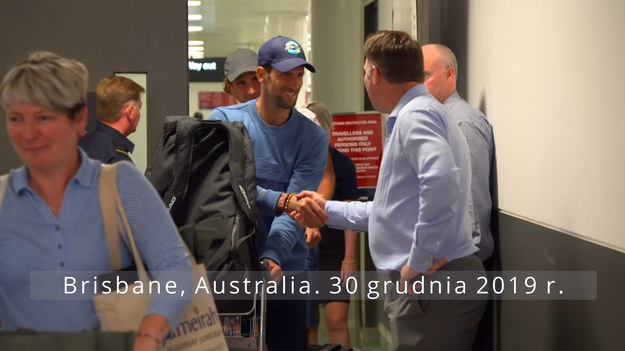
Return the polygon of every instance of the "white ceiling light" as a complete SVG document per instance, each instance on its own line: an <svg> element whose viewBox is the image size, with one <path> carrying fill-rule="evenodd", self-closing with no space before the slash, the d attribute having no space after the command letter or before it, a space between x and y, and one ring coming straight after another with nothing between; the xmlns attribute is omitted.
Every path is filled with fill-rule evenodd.
<svg viewBox="0 0 625 351"><path fill-rule="evenodd" d="M200 46L204 45L204 41L202 40L189 40L188 42L188 46Z"/></svg>
<svg viewBox="0 0 625 351"><path fill-rule="evenodd" d="M199 6L201 5L201 1L188 1L188 7Z"/></svg>
<svg viewBox="0 0 625 351"><path fill-rule="evenodd" d="M188 31L191 32L198 32L203 30L203 27L201 26L188 26Z"/></svg>
<svg viewBox="0 0 625 351"><path fill-rule="evenodd" d="M189 14L188 17L188 21L198 21L202 20L202 15L200 14Z"/></svg>
<svg viewBox="0 0 625 351"><path fill-rule="evenodd" d="M205 57L204 56L204 47L188 47L188 57L197 59Z"/></svg>

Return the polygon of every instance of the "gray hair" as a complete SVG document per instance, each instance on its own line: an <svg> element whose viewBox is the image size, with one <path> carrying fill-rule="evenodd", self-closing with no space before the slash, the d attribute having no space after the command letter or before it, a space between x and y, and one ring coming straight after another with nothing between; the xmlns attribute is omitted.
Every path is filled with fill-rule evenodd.
<svg viewBox="0 0 625 351"><path fill-rule="evenodd" d="M313 102L308 103L305 107L314 113L316 118L320 125L326 132L330 133L332 129L332 115L328 107L324 104L320 102L313 101Z"/></svg>
<svg viewBox="0 0 625 351"><path fill-rule="evenodd" d="M88 78L88 71L84 64L78 61L62 57L53 53L40 51L33 53L25 60L19 62L5 75L0 88L0 104L6 109L8 105L19 102L23 102L34 105L41 106L56 112L68 113L70 118L74 118L74 112L87 104L86 97Z"/></svg>
<svg viewBox="0 0 625 351"><path fill-rule="evenodd" d="M446 46L442 44L433 44L439 52L441 56L441 61L443 65L443 70L449 67L453 67L456 73L454 77L457 78L458 72L458 66L456 57L452 50Z"/></svg>

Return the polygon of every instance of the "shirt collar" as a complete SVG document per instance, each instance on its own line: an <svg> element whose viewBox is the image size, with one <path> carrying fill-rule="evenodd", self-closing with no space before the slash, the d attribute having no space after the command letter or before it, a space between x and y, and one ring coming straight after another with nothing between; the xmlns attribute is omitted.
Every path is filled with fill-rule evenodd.
<svg viewBox="0 0 625 351"><path fill-rule="evenodd" d="M116 148L123 148L128 152L132 153L134 149L134 143L125 136L120 132L114 128L98 120L97 124L96 129L108 135L112 136Z"/></svg>
<svg viewBox="0 0 625 351"><path fill-rule="evenodd" d="M93 185L98 178L100 161L99 161L88 158L86 154L79 146L77 149L79 154L80 164L78 171L73 175L68 184L75 183L83 187L87 188ZM28 183L28 169L25 164L15 170L11 170L10 183L14 192L18 193L26 189L32 190Z"/></svg>
<svg viewBox="0 0 625 351"><path fill-rule="evenodd" d="M415 98L422 95L428 94L428 90L424 84L417 84L410 89L402 96L393 110L390 115L394 117L398 115L400 110L409 102Z"/></svg>
<svg viewBox="0 0 625 351"><path fill-rule="evenodd" d="M448 104L452 103L461 99L461 98L457 91L454 91L453 93L449 95L447 99L445 100L444 104Z"/></svg>

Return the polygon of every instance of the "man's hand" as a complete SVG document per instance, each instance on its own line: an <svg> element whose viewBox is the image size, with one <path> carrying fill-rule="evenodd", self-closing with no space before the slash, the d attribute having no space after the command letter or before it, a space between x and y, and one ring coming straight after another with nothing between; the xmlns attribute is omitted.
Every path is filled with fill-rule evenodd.
<svg viewBox="0 0 625 351"><path fill-rule="evenodd" d="M412 295L417 295L416 291L412 289L411 281L417 277L421 273L414 270L409 267L407 263L401 268L400 274L400 290L405 286L409 287L408 288L408 293ZM424 274L429 275L433 273L443 267L447 262L446 258L443 257L435 262Z"/></svg>
<svg viewBox="0 0 625 351"><path fill-rule="evenodd" d="M306 228L306 232L305 233L306 237L306 241L309 248L313 248L317 246L320 242L322 238L321 234L318 228Z"/></svg>
<svg viewBox="0 0 625 351"><path fill-rule="evenodd" d="M309 197L300 196L303 192L292 198L289 203L289 215L301 226L306 227L319 228L323 226L327 220L327 217L324 211L324 207L321 207L313 198ZM294 218L293 212L298 214L301 221Z"/></svg>
<svg viewBox="0 0 625 351"><path fill-rule="evenodd" d="M319 193L311 191L303 191L297 194L296 201L298 207L301 201L307 205L300 210L297 206L292 207L293 211L288 214L301 226L304 227L321 228L327 221L327 217L324 211L326 202L325 198Z"/></svg>
<svg viewBox="0 0 625 351"><path fill-rule="evenodd" d="M280 266L274 261L273 260L268 258L264 258L264 259L268 265L269 273L269 280L274 281L278 283L280 283L283 276L284 275L282 270Z"/></svg>

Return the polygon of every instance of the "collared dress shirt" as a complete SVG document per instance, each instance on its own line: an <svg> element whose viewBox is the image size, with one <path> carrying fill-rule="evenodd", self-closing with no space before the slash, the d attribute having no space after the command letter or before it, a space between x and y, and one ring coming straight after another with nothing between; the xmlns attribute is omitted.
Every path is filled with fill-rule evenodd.
<svg viewBox="0 0 625 351"><path fill-rule="evenodd" d="M471 220L469 215L470 161L468 147L456 122L451 124L445 109L428 92L422 83L407 91L392 112L390 117L396 117L395 124L385 149L380 170L375 197L372 202L344 202L328 201L325 208L329 226L369 232L369 248L376 267L381 271L399 271L406 262L414 271L425 272L437 259L446 258L448 262L473 254L477 249L471 237Z"/></svg>
<svg viewBox="0 0 625 351"><path fill-rule="evenodd" d="M492 127L482 112L474 108L458 95L457 91L449 96L443 104L449 111L452 118L456 118L468 144L471 158L471 166L472 178L471 185L472 205L470 209L472 220L472 234L479 250L476 255L483 261L490 257L494 249L494 242L490 227L492 202L491 193L492 163L494 155L494 144Z"/></svg>
<svg viewBox="0 0 625 351"><path fill-rule="evenodd" d="M40 331L60 331L73 332L99 328L99 321L89 294L57 300L52 298L63 296L64 291L37 291L37 295L45 295L52 299L37 299L31 298L37 285L39 290L52 288L31 280L31 272L56 271L73 277L81 271L110 272L110 262L99 199L99 176L102 162L88 158L82 150L77 147L81 160L80 167L67 184L59 215L55 216L43 199L29 185L27 168L23 166L11 172L0 212L0 317L3 330L29 329ZM193 281L188 253L162 201L152 186L136 168L129 164L121 164L117 171L117 187L139 251L154 279L161 281L162 287L174 274L178 284L177 291L185 289L188 296L193 290ZM157 313L166 317L172 327L176 326L189 300L180 298L154 298L147 313ZM121 239L120 246L123 267L132 266L131 254Z"/></svg>

